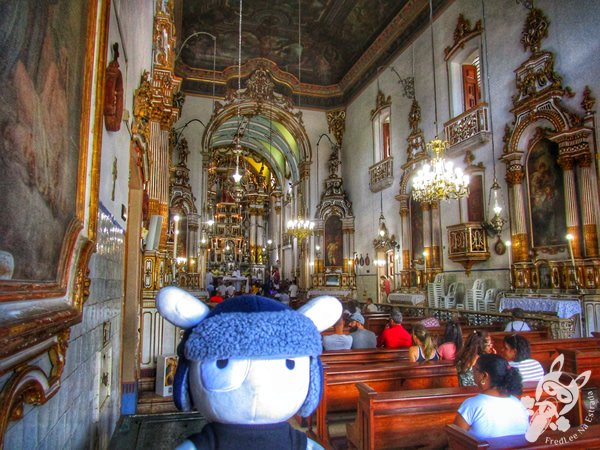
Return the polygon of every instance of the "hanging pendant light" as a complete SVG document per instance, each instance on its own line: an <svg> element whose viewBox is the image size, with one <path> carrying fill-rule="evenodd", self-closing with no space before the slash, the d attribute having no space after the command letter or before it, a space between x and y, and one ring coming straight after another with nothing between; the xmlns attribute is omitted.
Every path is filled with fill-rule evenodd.
<svg viewBox="0 0 600 450"><path fill-rule="evenodd" d="M434 99L434 108L436 136L427 146L432 155L430 162L421 168L413 179L412 195L415 200L422 203L430 203L450 199L457 199L468 196L469 176L465 174L461 168L453 167L453 163L445 159L445 151L448 145L447 141L438 138L437 88L436 82L433 24L433 11L432 0L430 0L430 27L431 33L432 67Z"/></svg>
<svg viewBox="0 0 600 450"><path fill-rule="evenodd" d="M315 225L315 223L308 219L308 213L303 210L306 210L302 201L301 191L298 196L297 207L298 211L298 215L297 219L288 221L286 227L288 235L297 238L298 241L302 241L312 235ZM300 109L301 95L301 56L302 52L301 27L301 0L299 0L298 3L298 82L298 109Z"/></svg>
<svg viewBox="0 0 600 450"><path fill-rule="evenodd" d="M241 67L242 61L241 57L242 43L242 26L243 4L243 0L240 0L239 7L239 20L238 53L238 95L240 94L241 88ZM238 128L238 132L234 138L235 146L233 151L236 156L236 169L232 177L237 185L240 182L242 177L239 170L239 160L242 149L240 142L241 136L239 132L241 125ZM237 114L240 124L242 124L239 97L238 100Z"/></svg>

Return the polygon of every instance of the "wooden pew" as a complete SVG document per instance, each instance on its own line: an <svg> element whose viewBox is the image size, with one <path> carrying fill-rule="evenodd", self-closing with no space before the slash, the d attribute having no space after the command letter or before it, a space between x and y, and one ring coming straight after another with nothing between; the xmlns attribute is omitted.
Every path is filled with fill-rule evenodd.
<svg viewBox="0 0 600 450"><path fill-rule="evenodd" d="M548 371L552 362L559 353L558 353L557 349L569 349L573 350L592 349L596 349L600 350L600 339L596 338L570 338L568 339L553 339L530 342L531 350L531 357L539 361L546 371Z"/></svg>
<svg viewBox="0 0 600 450"><path fill-rule="evenodd" d="M564 354L564 365L562 370L576 374L580 374L587 370L591 370L591 375L585 387L588 388L593 387L600 388L600 348L589 348L575 349L557 348L557 354Z"/></svg>
<svg viewBox="0 0 600 450"><path fill-rule="evenodd" d="M431 445L430 438L441 436L445 425L453 422L457 411L462 402L480 392L478 387L461 387L402 391L379 392L366 384L360 383L356 385L359 392L357 416L355 422L347 425L347 438L352 445L360 450L390 449L405 446ZM537 382L529 382L524 384L523 395L534 396Z"/></svg>
<svg viewBox="0 0 600 450"><path fill-rule="evenodd" d="M393 349L378 348L374 349L364 349L336 350L324 351L321 356L322 363L329 366L336 364L368 364L388 362L408 362L408 348L403 348Z"/></svg>
<svg viewBox="0 0 600 450"><path fill-rule="evenodd" d="M566 431L552 431L546 430L536 442L532 443L528 442L524 436L508 436L483 440L477 439L461 428L453 424L446 425L446 433L449 441L450 449L460 450L499 449L556 449L556 448L577 450L588 449L596 449L600 448L600 425L596 424L592 425L582 425L578 427L573 427Z"/></svg>
<svg viewBox="0 0 600 450"><path fill-rule="evenodd" d="M390 449L408 446L431 445L431 438L441 436L445 425L452 423L462 402L480 392L477 387L467 387L390 392L378 392L368 385L361 383L356 386L359 392L358 412L355 422L347 425L347 436L350 443L360 450ZM584 423L585 412L575 407L566 417L574 424ZM528 382L523 384L523 395L535 397L537 382Z"/></svg>
<svg viewBox="0 0 600 450"><path fill-rule="evenodd" d="M328 447L329 442L328 418L332 413L345 412L355 413L357 406L358 396L357 383L367 383L375 389L382 391L392 391L416 389L451 387L458 387L458 377L453 360L429 363L406 363L402 364L392 363L378 363L370 365L358 364L349 365L341 364L336 364L332 366L324 366L323 381L323 395L316 411L316 434L312 431L312 422L309 431L322 445Z"/></svg>

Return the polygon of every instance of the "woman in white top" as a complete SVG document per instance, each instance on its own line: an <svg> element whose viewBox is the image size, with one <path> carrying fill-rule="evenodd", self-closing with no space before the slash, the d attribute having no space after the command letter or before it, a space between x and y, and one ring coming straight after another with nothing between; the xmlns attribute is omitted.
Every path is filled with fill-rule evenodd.
<svg viewBox="0 0 600 450"><path fill-rule="evenodd" d="M514 435L524 435L528 429L529 421L528 412L516 396L522 394L522 381L518 370L511 367L505 359L498 355L492 354L482 354L473 368L475 383L480 388L481 393L464 401L458 410L454 423L480 439Z"/></svg>
<svg viewBox="0 0 600 450"><path fill-rule="evenodd" d="M523 309L519 308L515 308L512 312L512 321L507 324L504 331L511 332L531 331L530 327L524 320L525 314Z"/></svg>
<svg viewBox="0 0 600 450"><path fill-rule="evenodd" d="M531 351L529 342L522 336L514 334L504 337L502 354L509 362L511 366L518 369L522 377L523 382L530 381L538 381L544 377L544 369L538 361L531 358Z"/></svg>

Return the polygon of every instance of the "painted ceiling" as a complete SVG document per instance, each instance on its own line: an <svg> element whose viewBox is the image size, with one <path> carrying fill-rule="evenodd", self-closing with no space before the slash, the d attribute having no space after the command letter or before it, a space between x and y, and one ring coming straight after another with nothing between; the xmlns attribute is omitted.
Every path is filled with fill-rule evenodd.
<svg viewBox="0 0 600 450"><path fill-rule="evenodd" d="M257 58L267 59L273 63L275 79L302 98L302 105L327 107L340 106L375 75L378 67L387 63L421 30L429 24L429 0L302 0L299 6L299 0L243 0L241 57L244 70L243 78L252 70L251 61ZM235 87L232 77L237 77L239 42L239 0L182 0L178 29L181 30L178 45L179 56L176 66L176 73L184 78L183 89L190 93L212 94L213 88L218 95L223 95L226 86ZM434 12L452 0L433 0ZM209 34L216 37L216 56L213 50L214 41Z"/></svg>

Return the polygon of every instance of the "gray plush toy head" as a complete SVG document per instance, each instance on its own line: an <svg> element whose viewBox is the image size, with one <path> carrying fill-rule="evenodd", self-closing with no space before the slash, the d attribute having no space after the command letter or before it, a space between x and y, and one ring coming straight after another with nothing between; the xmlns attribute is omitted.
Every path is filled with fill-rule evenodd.
<svg viewBox="0 0 600 450"><path fill-rule="evenodd" d="M209 312L205 305L178 288L167 288L157 295L157 306L161 314L175 325L186 324L187 331L179 347L180 359L174 386L174 400L180 410L190 410L194 406L212 421L241 424L261 424L281 422L297 414L309 416L318 404L322 391L322 372L319 357L322 348L320 332L330 326L341 313L342 305L334 297L322 297L314 299L297 312L278 302L261 296L239 296L225 301ZM199 314L197 308L204 309Z"/></svg>

